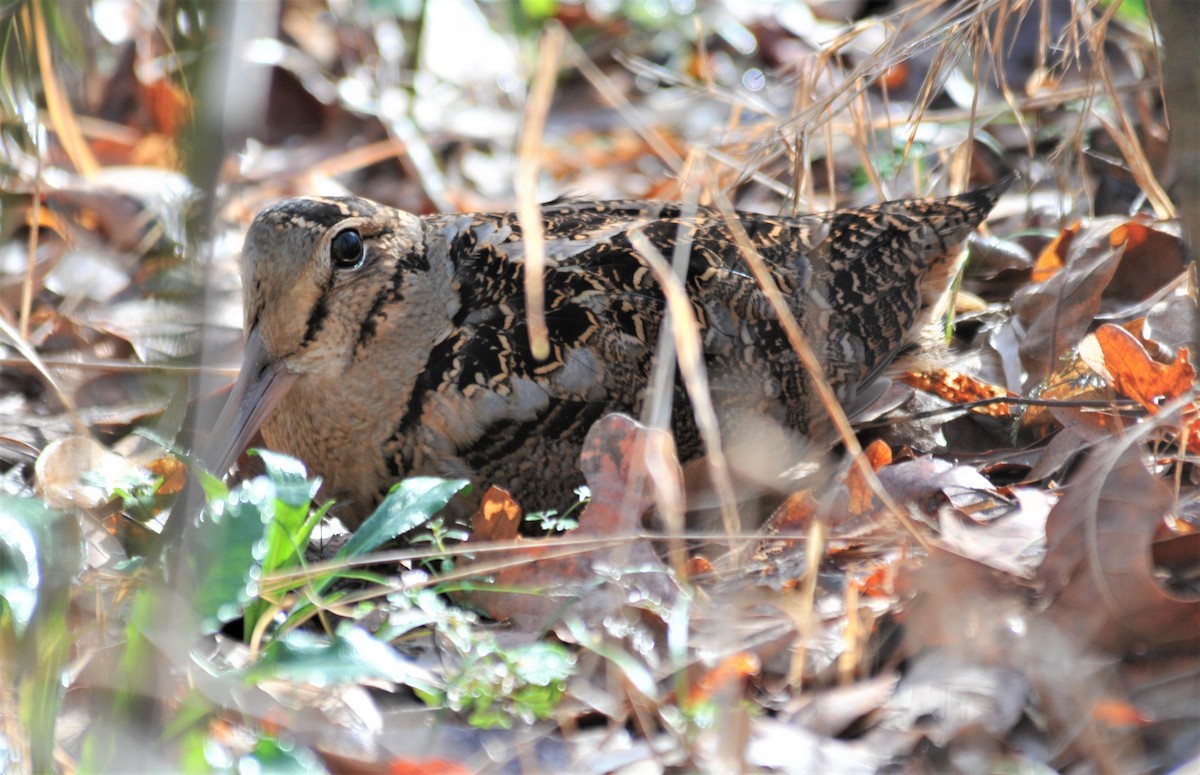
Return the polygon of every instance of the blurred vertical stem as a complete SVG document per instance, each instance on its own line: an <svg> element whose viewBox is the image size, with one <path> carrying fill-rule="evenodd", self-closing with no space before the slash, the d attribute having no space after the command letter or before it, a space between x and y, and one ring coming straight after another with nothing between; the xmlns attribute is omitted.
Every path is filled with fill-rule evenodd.
<svg viewBox="0 0 1200 775"><path fill-rule="evenodd" d="M1170 129L1170 151L1175 178L1172 190L1182 226L1182 232L1192 257L1192 292L1197 288L1196 250L1200 245L1200 25L1196 20L1197 8L1196 0L1153 0L1151 7L1164 47L1162 58L1163 85ZM1194 352L1200 351L1200 313L1194 319L1192 338Z"/></svg>
<svg viewBox="0 0 1200 775"><path fill-rule="evenodd" d="M163 531L158 578L148 581L135 605L135 614L129 624L120 687L114 702L115 719L110 732L93 735L89 765L96 770L161 768L165 753L160 749L170 704L155 701L179 696L191 649L200 635L199 620L191 604L195 580L187 559L202 501L199 487L188 487L180 496ZM275 37L279 16L279 4L271 0L250 3L229 0L188 7L191 18L205 25L197 41L200 64L191 123L181 135L181 150L197 196L187 222L187 251L197 279L194 302L203 306L203 319L209 319L214 224L220 211L217 193L226 162L261 124L266 104L269 70L247 64L244 51L254 39ZM217 408L201 402L190 420L189 427L212 427ZM208 366L217 356L210 326L204 326L199 365ZM193 387L193 397L213 393L218 386L202 367ZM126 740L145 741L144 749L129 746Z"/></svg>
<svg viewBox="0 0 1200 775"><path fill-rule="evenodd" d="M243 58L247 45L257 38L274 37L279 17L279 4L274 0L246 3L227 0L211 4L207 9L208 27L216 43L204 54L196 102L184 145L187 170L199 199L188 220L188 252L197 267L200 280L195 303L203 305L203 319L207 320L211 311L209 273L212 257L212 231L219 210L215 195L225 161L262 122L268 96L269 72L265 67L249 66ZM163 532L163 545L174 545L174 556L178 558L189 524L200 505L199 488L189 487L180 497ZM216 418L217 406L199 402L187 427L212 428ZM223 380L211 376L201 367L191 395L198 397L215 393ZM200 367L210 366L216 358L216 344L210 335L213 327L205 325L200 354Z"/></svg>

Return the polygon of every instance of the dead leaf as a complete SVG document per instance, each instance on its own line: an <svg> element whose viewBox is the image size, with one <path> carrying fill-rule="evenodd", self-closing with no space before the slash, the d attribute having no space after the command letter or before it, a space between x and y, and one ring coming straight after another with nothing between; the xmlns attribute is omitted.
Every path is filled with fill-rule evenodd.
<svg viewBox="0 0 1200 775"><path fill-rule="evenodd" d="M1047 520L1047 555L1037 574L1049 606L1047 614L1062 629L1115 654L1144 654L1147 649L1174 650L1200 648L1200 602L1169 594L1157 581L1150 546L1165 514L1176 502L1170 490L1147 471L1143 463L1139 433L1125 438L1094 455L1071 479Z"/></svg>
<svg viewBox="0 0 1200 775"><path fill-rule="evenodd" d="M1184 269L1184 254L1179 236L1159 228L1134 220L1114 228L1110 236L1110 243L1113 247L1124 246L1124 253L1110 284L1105 291L1105 296L1133 301L1139 301L1149 298L1173 281Z"/></svg>
<svg viewBox="0 0 1200 775"><path fill-rule="evenodd" d="M710 701L719 696L728 696L731 692L731 687L741 684L747 679L758 675L762 668L759 656L753 652L741 651L725 657L714 667L705 671L698 679L688 686L687 704L691 706L704 702Z"/></svg>
<svg viewBox="0 0 1200 775"><path fill-rule="evenodd" d="M151 473L162 478L162 482L156 492L157 496L176 495L181 492L187 481L188 469L186 464L174 457L160 457L150 462L147 467Z"/></svg>
<svg viewBox="0 0 1200 775"><path fill-rule="evenodd" d="M1145 726L1151 722L1139 708L1119 698L1109 697L1100 699L1092 708L1092 715L1095 720L1108 727L1131 726Z"/></svg>
<svg viewBox="0 0 1200 775"><path fill-rule="evenodd" d="M877 511L878 505L874 494L856 465L848 471L844 484L839 487L829 507L829 512L836 516L835 535L843 537L862 528L861 523ZM763 525L762 533L768 537L806 535L820 506L811 489L804 489L790 494ZM883 441L877 438L863 451L875 472L892 462L891 448ZM770 549L761 546L759 550L775 556L803 541L792 537L783 541L770 540Z"/></svg>
<svg viewBox="0 0 1200 775"><path fill-rule="evenodd" d="M1055 495L1033 488L1015 488L1013 492L1016 502L1005 514L982 523L967 518L959 511L948 506L939 510L939 535L936 541L940 546L961 556L1021 578L1033 578L1044 554L1046 518L1055 502Z"/></svg>
<svg viewBox="0 0 1200 775"><path fill-rule="evenodd" d="M894 464L879 471L879 477L885 488L899 504L911 504L930 517L935 516L947 495L956 491L987 492L992 490L992 483L972 468L954 465L948 461L930 456L923 457Z"/></svg>
<svg viewBox="0 0 1200 775"><path fill-rule="evenodd" d="M1137 401L1151 413L1156 413L1162 405L1190 392L1195 376L1194 370L1188 361L1187 350L1179 350L1172 364L1162 364L1154 361L1141 343L1123 327L1107 324L1100 327L1094 334L1104 356L1104 366L1116 390L1122 394Z"/></svg>
<svg viewBox="0 0 1200 775"><path fill-rule="evenodd" d="M809 488L789 494L763 526L764 534L772 536L780 535L805 534L809 527L819 505Z"/></svg>
<svg viewBox="0 0 1200 775"><path fill-rule="evenodd" d="M1044 282L1021 289L1013 298L1012 307L1016 317L1006 325L1014 326L1021 362L1027 373L1026 388L1042 382L1059 358L1075 347L1090 327L1100 307L1102 293L1109 284L1123 252L1123 247L1113 247L1109 241L1113 228L1125 222L1121 219L1105 218L1092 221L1072 239L1066 252L1065 267Z"/></svg>
<svg viewBox="0 0 1200 775"><path fill-rule="evenodd" d="M108 501L108 494L104 485L129 479L144 480L148 478L147 474L134 464L109 450L90 437L76 436L54 441L42 451L35 464L35 490L51 507L61 509L91 509L99 507Z"/></svg>
<svg viewBox="0 0 1200 775"><path fill-rule="evenodd" d="M865 477L858 467L854 465L848 474L846 484L850 494L849 512L851 516L861 516L873 508L876 498L874 492L867 482ZM875 438L864 451L873 471L877 472L886 466L892 464L892 452L889 446L883 441Z"/></svg>
<svg viewBox="0 0 1200 775"><path fill-rule="evenodd" d="M1032 281L1036 283L1046 282L1065 266L1067 254L1075 237L1079 233L1081 222L1077 221L1064 229L1049 243L1045 247L1039 255L1032 272Z"/></svg>
<svg viewBox="0 0 1200 775"><path fill-rule="evenodd" d="M940 368L931 370L905 373L901 378L905 383L917 389L932 393L947 401L956 404L964 404L1005 397L1016 398L1015 394L999 386L986 383L953 369ZM1004 403L996 403L987 405L970 407L969 411L998 418L1008 418L1012 416L1011 406Z"/></svg>
<svg viewBox="0 0 1200 775"><path fill-rule="evenodd" d="M520 537L519 530L523 515L523 511L507 490L493 485L485 492L472 523L472 539L478 541L496 541L515 540Z"/></svg>
<svg viewBox="0 0 1200 775"><path fill-rule="evenodd" d="M578 528L562 537L531 539L516 535L520 510L507 494L495 487L489 490L473 520L472 545L499 541L506 546L500 562L495 552L482 553L460 563L460 569L474 572L487 580L475 582L474 588L456 595L495 619L509 622L522 631L541 631L568 614L590 622L636 597L649 605L669 605L680 591L648 540L642 536L641 517L655 503L645 467L645 458L659 431L650 431L627 416L615 414L601 419L589 430L581 455L581 466L593 497L580 515Z"/></svg>

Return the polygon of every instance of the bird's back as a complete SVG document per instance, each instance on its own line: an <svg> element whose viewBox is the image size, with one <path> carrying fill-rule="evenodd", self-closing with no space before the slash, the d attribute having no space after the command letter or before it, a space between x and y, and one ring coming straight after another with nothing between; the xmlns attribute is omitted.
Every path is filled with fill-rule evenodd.
<svg viewBox="0 0 1200 775"><path fill-rule="evenodd" d="M545 438L557 441L570 469L590 422L610 411L641 413L666 306L659 280L634 245L631 234L639 231L669 261L681 240L689 246L685 284L699 328L713 401L727 442L737 445L771 425L801 436L826 427L825 418L803 369L724 215L710 208L684 214L678 204L631 201L560 200L543 206L546 261L544 283L550 358L537 360L530 346L524 290L525 242L515 213L426 216L429 228L455 234L447 249L461 303L453 332L439 344L418 389L428 396L451 389L469 405L496 408L487 433L454 442L469 469L504 480L526 461L547 456ZM937 200L905 200L818 215L785 217L738 213L739 222L816 349L838 397L847 405L916 335L956 271L963 241L984 220L1006 182L965 195ZM682 383L676 379L672 425L679 454L685 461L704 453ZM537 463L514 487L519 491L550 489L549 498L527 497L533 507L562 504L577 476L565 486L548 486ZM423 419L415 412L404 432L416 432Z"/></svg>

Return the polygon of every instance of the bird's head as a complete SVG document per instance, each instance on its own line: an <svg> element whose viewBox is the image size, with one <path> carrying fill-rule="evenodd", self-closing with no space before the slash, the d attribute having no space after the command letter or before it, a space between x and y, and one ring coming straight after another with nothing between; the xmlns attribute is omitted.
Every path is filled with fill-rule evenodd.
<svg viewBox="0 0 1200 775"><path fill-rule="evenodd" d="M449 287L445 268L431 272L425 226L417 216L354 197L287 199L260 212L249 229L243 249L242 270L246 344L240 374L200 459L214 472L226 472L246 444L297 381L310 376L337 378L347 372L377 337L394 328L433 299L441 299L444 317L445 293L429 293L429 286Z"/></svg>

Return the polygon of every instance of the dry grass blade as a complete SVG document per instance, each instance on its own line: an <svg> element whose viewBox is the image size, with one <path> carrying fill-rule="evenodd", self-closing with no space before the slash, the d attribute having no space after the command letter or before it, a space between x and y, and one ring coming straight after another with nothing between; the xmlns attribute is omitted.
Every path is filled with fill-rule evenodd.
<svg viewBox="0 0 1200 775"><path fill-rule="evenodd" d="M815 610L817 584L821 559L824 554L828 532L828 527L823 519L815 519L812 524L806 537L804 572L801 581L801 588L794 615L800 635L792 656L788 677L789 683L798 688L802 686L802 682L807 653L806 643L816 621Z"/></svg>
<svg viewBox="0 0 1200 775"><path fill-rule="evenodd" d="M16 349L37 371L46 383L54 392L70 416L77 433L87 436L88 430L86 425L80 418L74 401L66 391L60 386L35 349L21 336L19 331L8 318L6 314L0 314L0 333L9 338Z"/></svg>
<svg viewBox="0 0 1200 775"><path fill-rule="evenodd" d="M1154 209L1156 216L1162 219L1171 219L1175 217L1175 208L1166 192L1162 187L1153 171L1132 124L1120 101L1111 79L1107 66L1099 65L1101 79L1112 101L1118 121L1116 125L1100 113L1095 114L1097 118L1117 145L1128 164L1130 172Z"/></svg>
<svg viewBox="0 0 1200 775"><path fill-rule="evenodd" d="M538 63L526 109L518 150L519 167L516 182L517 211L526 250L524 285L527 308L527 324L531 350L535 358L543 361L551 354L545 315L543 277L546 257L541 212L537 199L537 180L542 137L551 102L565 35L562 25L550 24L546 28L541 40Z"/></svg>
<svg viewBox="0 0 1200 775"><path fill-rule="evenodd" d="M929 550L930 546L914 525L908 515L883 488L862 449L843 409L827 380L822 366L795 317L787 305L780 290L751 241L727 196L720 192L717 199L717 206L727 224L742 255L783 327L790 344L811 376L811 384L818 393L822 405L828 413L840 438L868 485L888 511L894 515L922 548Z"/></svg>
<svg viewBox="0 0 1200 775"><path fill-rule="evenodd" d="M41 358L41 365L46 368L92 373L112 374L135 373L168 374L187 376L201 375L228 378L236 377L240 368L236 366L209 366L165 363L157 364L110 359L83 357L78 359L56 358ZM29 366L29 360L22 358L0 358L0 367L17 369Z"/></svg>
<svg viewBox="0 0 1200 775"><path fill-rule="evenodd" d="M311 169L304 171L306 175L316 175L332 177L346 174L406 153L406 147L399 139L391 138L353 148L317 163Z"/></svg>
<svg viewBox="0 0 1200 775"><path fill-rule="evenodd" d="M729 539L741 532L732 479L723 452L718 421L710 396L702 345L699 338L699 325L693 313L686 289L662 256L643 233L637 230L629 232L630 243L654 272L664 292L672 325L680 371L692 403L698 429L704 442L709 469L721 500L720 509L724 528Z"/></svg>
<svg viewBox="0 0 1200 775"><path fill-rule="evenodd" d="M39 153L37 165L37 174L33 182L32 204L27 252L26 269L22 284L18 327L21 340L28 339L29 321L32 310L33 289L40 231L41 207L41 157Z"/></svg>
<svg viewBox="0 0 1200 775"><path fill-rule="evenodd" d="M590 59L582 48L571 38L566 41L571 59L587 80L610 105L619 112L629 125L654 151L673 173L677 173L683 168L683 160L663 137L642 118L638 111L612 82Z"/></svg>
<svg viewBox="0 0 1200 775"><path fill-rule="evenodd" d="M72 164L81 175L90 176L99 171L99 165L94 155L84 139L71 104L64 92L54 67L41 0L35 0L24 10L23 19L28 28L31 23L50 122ZM32 11L32 21L30 17L30 7Z"/></svg>
<svg viewBox="0 0 1200 775"><path fill-rule="evenodd" d="M672 316L668 314L662 321L648 391L646 407L643 411L644 422L649 428L666 430L670 427L676 370L678 363ZM679 537L686 529L682 492L674 503L676 493L666 480L666 471L661 469L658 473L663 480L658 482L655 493L659 509L672 536L668 541L668 551L672 567L682 574L686 573L687 553L683 541ZM700 193L698 186L689 185L684 188L684 196L680 208L680 222L672 257L672 270L677 278L685 279L695 231L687 225L697 212ZM689 154L682 179L688 181L699 157L699 151L695 150Z"/></svg>

